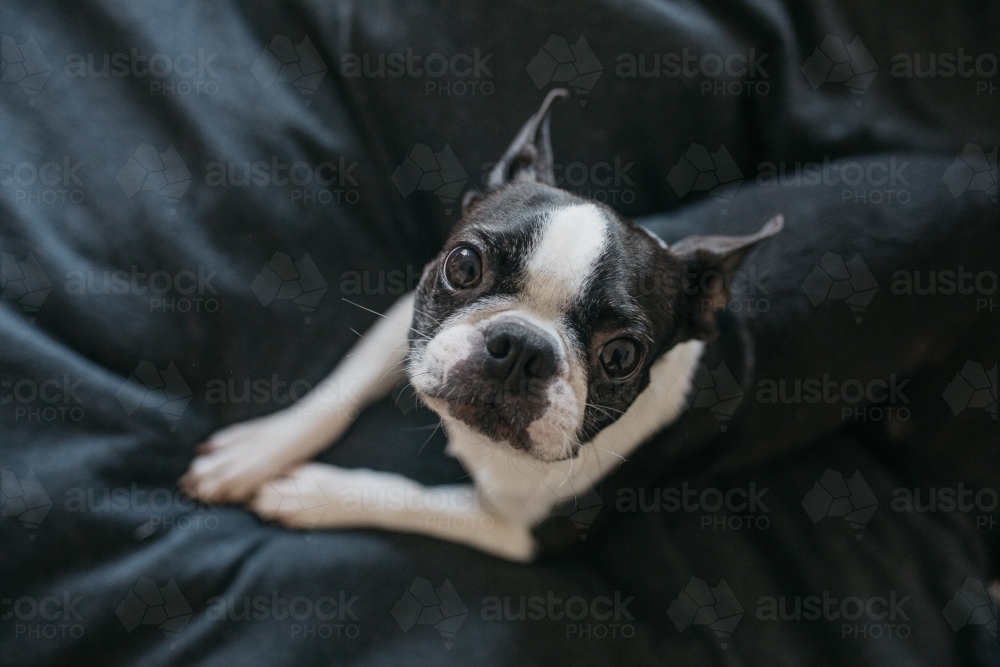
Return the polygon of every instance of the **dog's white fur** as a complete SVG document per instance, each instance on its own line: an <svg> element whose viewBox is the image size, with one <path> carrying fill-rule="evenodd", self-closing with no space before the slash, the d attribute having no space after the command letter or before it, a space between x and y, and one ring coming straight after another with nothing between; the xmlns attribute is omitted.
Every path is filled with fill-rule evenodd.
<svg viewBox="0 0 1000 667"><path fill-rule="evenodd" d="M554 320L559 318L574 298L585 290L592 277L594 267L607 242L607 222L602 212L592 203L567 207L554 211L546 221L543 233L532 249L527 266L527 289L524 298L531 311L546 319Z"/></svg>
<svg viewBox="0 0 1000 667"><path fill-rule="evenodd" d="M394 382L385 378L405 362L414 304L413 294L405 296L376 324L326 380L295 406L266 417L232 426L213 435L180 483L189 494L212 502L229 501L247 502L261 517L291 526L305 528L367 527L424 534L468 545L510 560L531 561L537 549L530 529L548 516L557 504L584 494L647 439L681 414L703 346L699 340L679 344L652 364L649 385L620 418L582 446L575 458L565 458L578 444L569 440L582 421L587 399L586 359L562 318L572 299L586 289L608 237L607 221L598 207L588 204L552 211L527 260L528 287L521 296L487 299L443 323L437 335L410 362L411 383L442 419L449 440L448 449L469 472L475 484L427 488L399 475L306 462L343 433L361 408L388 392ZM528 454L477 432L449 414L447 402L423 393L444 385L449 370L472 351L471 345L493 321L513 316L528 320L551 338L557 351L557 372L547 388L549 403L545 413L527 428L533 446Z"/></svg>

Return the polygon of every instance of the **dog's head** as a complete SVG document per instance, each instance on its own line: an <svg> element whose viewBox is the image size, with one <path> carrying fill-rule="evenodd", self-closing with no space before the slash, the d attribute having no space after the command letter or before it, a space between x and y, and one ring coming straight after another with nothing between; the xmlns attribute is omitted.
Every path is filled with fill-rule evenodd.
<svg viewBox="0 0 1000 667"><path fill-rule="evenodd" d="M582 444L622 415L647 384L652 363L679 342L713 337L715 311L727 305L725 277L755 243L778 232L783 225L779 215L754 235L742 237L689 237L669 247L604 204L555 188L548 119L552 103L567 93L556 89L524 126L488 178L486 192L466 194L461 217L440 254L426 266L417 289L408 375L419 396L448 422L458 421L497 444L547 462L573 457ZM691 293L683 288L709 273L719 277L718 289Z"/></svg>

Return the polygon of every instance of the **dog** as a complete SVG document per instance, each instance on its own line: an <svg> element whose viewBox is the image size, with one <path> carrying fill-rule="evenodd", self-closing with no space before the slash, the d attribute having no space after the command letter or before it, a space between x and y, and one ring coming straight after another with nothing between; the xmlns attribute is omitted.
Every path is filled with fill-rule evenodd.
<svg viewBox="0 0 1000 667"><path fill-rule="evenodd" d="M245 503L262 518L296 528L372 528L423 534L469 546L512 561L532 561L538 550L532 531L561 502L586 493L651 436L673 422L685 410L692 378L705 344L716 335L715 314L728 305L725 285L705 296L684 289L686 281L729 274L755 245L782 231L783 217L777 214L753 234L742 236L690 236L669 245L602 203L555 187L549 116L555 102L567 98L568 90L551 91L488 176L485 191L465 194L460 218L440 254L425 267L416 291L401 298L360 341L333 373L291 409L225 428L209 437L179 483L186 493L203 501ZM401 365L419 398L440 416L448 437L448 451L467 469L475 485L424 487L399 475L306 462L344 433L359 410L392 389L386 379ZM374 493L390 501L379 510L367 509L362 499Z"/></svg>

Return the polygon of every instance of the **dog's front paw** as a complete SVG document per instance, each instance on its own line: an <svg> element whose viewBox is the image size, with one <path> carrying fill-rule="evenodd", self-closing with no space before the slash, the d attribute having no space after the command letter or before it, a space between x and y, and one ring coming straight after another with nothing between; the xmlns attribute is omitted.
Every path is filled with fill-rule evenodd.
<svg viewBox="0 0 1000 667"><path fill-rule="evenodd" d="M353 487L354 471L323 464L311 463L296 467L286 475L273 478L261 487L248 506L265 521L277 523L290 527L304 529L346 527L349 523L342 501L344 491Z"/></svg>
<svg viewBox="0 0 1000 667"><path fill-rule="evenodd" d="M278 413L239 423L218 431L198 447L198 455L177 483L190 497L213 503L248 502L269 479L299 463L294 424L285 413Z"/></svg>

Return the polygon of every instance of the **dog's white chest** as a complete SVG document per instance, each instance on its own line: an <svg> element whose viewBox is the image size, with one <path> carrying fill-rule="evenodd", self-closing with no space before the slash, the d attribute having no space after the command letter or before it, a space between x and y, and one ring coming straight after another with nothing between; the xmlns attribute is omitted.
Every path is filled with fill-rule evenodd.
<svg viewBox="0 0 1000 667"><path fill-rule="evenodd" d="M691 340L677 345L655 362L650 371L650 383L620 419L596 435L592 441L583 445L576 458L557 462L544 462L498 446L457 420L445 418L444 423L449 437L448 452L459 460L473 478L479 495L492 507L510 520L526 525L535 525L548 517L554 507L563 501L586 494L649 437L675 420L684 409L692 378L704 348L702 341Z"/></svg>

